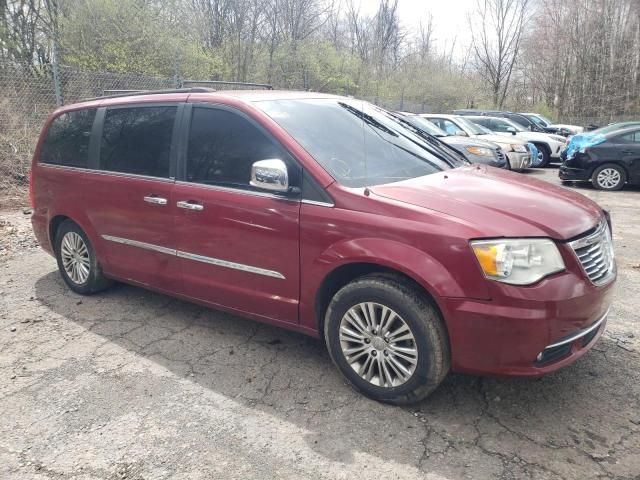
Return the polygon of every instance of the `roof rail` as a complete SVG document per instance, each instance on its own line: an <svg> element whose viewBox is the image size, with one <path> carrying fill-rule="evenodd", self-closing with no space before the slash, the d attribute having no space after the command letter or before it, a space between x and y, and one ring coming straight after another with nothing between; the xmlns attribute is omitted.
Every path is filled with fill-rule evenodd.
<svg viewBox="0 0 640 480"><path fill-rule="evenodd" d="M132 96L163 94L180 93L206 93L215 92L214 89L203 87L189 87L191 88L170 89L148 90L104 90L102 96L94 97L81 100L83 101L89 101ZM105 95L108 92L111 94ZM116 93L111 93L112 92L118 92Z"/></svg>
<svg viewBox="0 0 640 480"><path fill-rule="evenodd" d="M228 81L199 80L184 80L181 85L194 84L201 84L217 86L231 85L232 86L243 86L250 87L263 88L269 90L273 90L273 86L271 84L255 83Z"/></svg>

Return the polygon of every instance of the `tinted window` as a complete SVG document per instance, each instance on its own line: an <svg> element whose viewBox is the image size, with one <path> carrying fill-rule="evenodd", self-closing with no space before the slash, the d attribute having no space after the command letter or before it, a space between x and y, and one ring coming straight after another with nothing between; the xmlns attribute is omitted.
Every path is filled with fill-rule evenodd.
<svg viewBox="0 0 640 480"><path fill-rule="evenodd" d="M244 188L252 188L249 184L252 164L257 161L278 158L288 163L290 180L290 184L296 184L293 168L286 154L279 146L248 120L238 114L226 110L210 108L197 108L193 109L187 155L187 181L198 183L226 185Z"/></svg>
<svg viewBox="0 0 640 480"><path fill-rule="evenodd" d="M255 102L257 106L262 109L293 136L336 180L349 187L358 187L395 182L434 173L451 168L447 161L433 153L433 149L425 140L400 124L385 111L364 102L344 99L306 99L302 100L280 100Z"/></svg>
<svg viewBox="0 0 640 480"><path fill-rule="evenodd" d="M40 156L40 161L45 163L81 167L87 167L90 137L96 109L86 109L62 114L53 120L46 134Z"/></svg>
<svg viewBox="0 0 640 480"><path fill-rule="evenodd" d="M623 143L640 143L640 131L635 131L616 137L616 140Z"/></svg>
<svg viewBox="0 0 640 480"><path fill-rule="evenodd" d="M163 106L161 107L141 107L108 109L106 113L100 151L101 168L105 170L159 177L169 177L171 140L177 106Z"/></svg>

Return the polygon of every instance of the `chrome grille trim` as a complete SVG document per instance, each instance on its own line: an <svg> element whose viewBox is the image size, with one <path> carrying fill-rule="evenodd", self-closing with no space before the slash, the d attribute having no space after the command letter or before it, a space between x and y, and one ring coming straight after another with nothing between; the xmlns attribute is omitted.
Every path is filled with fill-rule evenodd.
<svg viewBox="0 0 640 480"><path fill-rule="evenodd" d="M606 284L615 277L616 267L612 240L610 231L606 222L602 221L592 233L569 243L584 271L587 276L594 285L600 286Z"/></svg>
<svg viewBox="0 0 640 480"><path fill-rule="evenodd" d="M603 315L602 315L592 324L588 327L558 341L557 342L547 346L544 350L553 348L573 342L580 338L584 337L594 330L600 327L603 322L605 321L609 314L610 308L608 308Z"/></svg>

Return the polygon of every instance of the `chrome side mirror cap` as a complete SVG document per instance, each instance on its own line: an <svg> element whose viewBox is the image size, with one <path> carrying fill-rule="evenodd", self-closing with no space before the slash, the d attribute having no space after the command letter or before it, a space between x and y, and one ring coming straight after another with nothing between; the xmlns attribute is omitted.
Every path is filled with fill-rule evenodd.
<svg viewBox="0 0 640 480"><path fill-rule="evenodd" d="M463 130L457 130L455 133L456 137L457 136L465 137L469 135Z"/></svg>
<svg viewBox="0 0 640 480"><path fill-rule="evenodd" d="M250 185L255 187L274 192L289 192L288 172L286 164L280 159L267 159L254 162L251 169L251 174Z"/></svg>
<svg viewBox="0 0 640 480"><path fill-rule="evenodd" d="M512 134L512 135L516 135L516 133L517 133L515 128L513 127L507 127L506 131Z"/></svg>

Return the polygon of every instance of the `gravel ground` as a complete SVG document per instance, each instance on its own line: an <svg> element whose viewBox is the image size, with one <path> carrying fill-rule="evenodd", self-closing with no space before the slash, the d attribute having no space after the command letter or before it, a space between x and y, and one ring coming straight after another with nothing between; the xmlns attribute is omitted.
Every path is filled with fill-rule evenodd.
<svg viewBox="0 0 640 480"><path fill-rule="evenodd" d="M604 194L585 187L577 189L612 211L619 272L617 295L604 336L592 351L573 366L541 379L498 379L453 375L425 402L405 409L375 403L357 394L344 384L321 344L312 339L124 285L91 298L71 294L59 277L54 260L36 247L30 235L28 216L19 211L0 214L0 478L113 479L309 478L546 479L555 478L578 479L597 478L640 479L640 326L635 315L640 308L640 227L640 188ZM547 169L527 173L557 183L557 169Z"/></svg>

